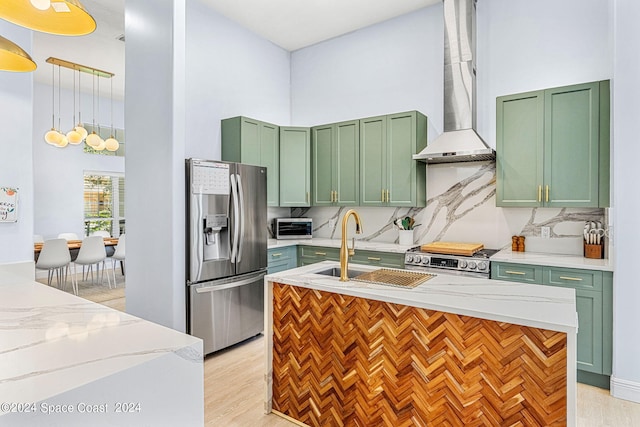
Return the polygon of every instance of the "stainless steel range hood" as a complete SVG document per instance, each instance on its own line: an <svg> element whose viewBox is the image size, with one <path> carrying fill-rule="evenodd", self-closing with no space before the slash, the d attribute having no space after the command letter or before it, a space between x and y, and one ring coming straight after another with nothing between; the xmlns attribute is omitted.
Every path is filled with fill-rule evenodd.
<svg viewBox="0 0 640 427"><path fill-rule="evenodd" d="M427 163L446 163L491 160L495 160L495 151L487 145L475 131L476 119L476 81L474 57L475 53L475 4L477 0L443 0L444 10L445 43L444 74L444 132L413 158Z"/></svg>

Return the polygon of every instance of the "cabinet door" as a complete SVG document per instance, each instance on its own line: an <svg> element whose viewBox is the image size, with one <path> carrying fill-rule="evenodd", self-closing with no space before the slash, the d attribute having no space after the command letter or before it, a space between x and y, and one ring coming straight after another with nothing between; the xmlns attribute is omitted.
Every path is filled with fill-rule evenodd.
<svg viewBox="0 0 640 427"><path fill-rule="evenodd" d="M337 198L336 203L341 206L358 206L360 200L359 189L360 168L359 159L360 143L359 128L359 121L351 121L335 124L335 152L334 175L334 189L337 193Z"/></svg>
<svg viewBox="0 0 640 427"><path fill-rule="evenodd" d="M240 143L241 147L241 158L239 162L246 164L258 166L263 166L261 160L261 140L260 136L262 124L261 122L243 117L241 120L241 139Z"/></svg>
<svg viewBox="0 0 640 427"><path fill-rule="evenodd" d="M545 205L551 207L597 207L599 203L598 193L599 175L599 82L545 90L545 142L544 146L545 156L544 174L545 190Z"/></svg>
<svg viewBox="0 0 640 427"><path fill-rule="evenodd" d="M416 116L415 112L389 115L387 127L387 144L386 151L388 162L388 175L387 182L388 198L387 203L392 206L405 207L416 206L416 162L412 160L416 145Z"/></svg>
<svg viewBox="0 0 640 427"><path fill-rule="evenodd" d="M310 206L310 129L297 127L280 127L280 206L285 207L301 207Z"/></svg>
<svg viewBox="0 0 640 427"><path fill-rule="evenodd" d="M267 206L279 206L279 165L280 161L279 152L279 130L278 126L273 125L266 123L262 123L260 131L260 149L261 165L267 168Z"/></svg>
<svg viewBox="0 0 640 427"><path fill-rule="evenodd" d="M385 197L387 169L386 149L387 129L387 123L386 116L381 116L360 120L360 191L360 206L386 206Z"/></svg>
<svg viewBox="0 0 640 427"><path fill-rule="evenodd" d="M577 339L577 365L578 369L599 374L603 374L603 339L602 294L601 292L576 289L576 306L579 325Z"/></svg>
<svg viewBox="0 0 640 427"><path fill-rule="evenodd" d="M334 125L327 125L312 128L312 193L314 206L330 206L333 202L333 191L335 191L333 184L333 180L334 154L333 149L335 137L335 129Z"/></svg>
<svg viewBox="0 0 640 427"><path fill-rule="evenodd" d="M541 205L543 194L543 179L544 91L537 91L528 93L501 97L497 98L496 167L496 206L509 207L533 207Z"/></svg>

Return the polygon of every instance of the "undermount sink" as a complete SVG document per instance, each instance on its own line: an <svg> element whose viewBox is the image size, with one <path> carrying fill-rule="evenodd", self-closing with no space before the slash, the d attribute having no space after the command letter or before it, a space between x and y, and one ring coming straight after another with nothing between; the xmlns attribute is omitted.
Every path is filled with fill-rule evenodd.
<svg viewBox="0 0 640 427"><path fill-rule="evenodd" d="M335 277L340 277L341 273L341 267L336 267L328 269L315 272L313 273L323 275ZM348 268L347 272L348 278L352 278L367 272L364 270L360 270Z"/></svg>

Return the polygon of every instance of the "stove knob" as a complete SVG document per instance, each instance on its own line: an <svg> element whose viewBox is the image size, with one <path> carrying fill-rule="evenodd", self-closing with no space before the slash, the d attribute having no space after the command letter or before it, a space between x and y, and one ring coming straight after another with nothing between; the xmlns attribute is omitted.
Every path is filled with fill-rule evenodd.
<svg viewBox="0 0 640 427"><path fill-rule="evenodd" d="M461 260L459 265L460 265L461 268L466 268L467 266L467 261L463 260Z"/></svg>
<svg viewBox="0 0 640 427"><path fill-rule="evenodd" d="M413 262L414 257L412 256L414 255L407 255L406 258L406 262L410 263Z"/></svg>
<svg viewBox="0 0 640 427"><path fill-rule="evenodd" d="M478 269L481 270L486 270L488 266L486 261L481 261L479 262L478 263Z"/></svg>
<svg viewBox="0 0 640 427"><path fill-rule="evenodd" d="M418 264L421 262L422 258L420 255L415 255L414 258L415 263Z"/></svg>
<svg viewBox="0 0 640 427"><path fill-rule="evenodd" d="M476 262L472 261L471 260L468 264L468 267L471 269L476 269Z"/></svg>
<svg viewBox="0 0 640 427"><path fill-rule="evenodd" d="M427 265L431 262L430 261L429 257L425 256L424 256L422 260L422 264Z"/></svg>

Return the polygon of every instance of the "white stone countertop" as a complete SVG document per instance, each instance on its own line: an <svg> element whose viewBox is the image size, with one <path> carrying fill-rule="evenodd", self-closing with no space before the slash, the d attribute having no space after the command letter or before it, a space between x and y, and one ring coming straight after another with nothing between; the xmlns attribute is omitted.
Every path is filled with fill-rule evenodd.
<svg viewBox="0 0 640 427"><path fill-rule="evenodd" d="M200 339L75 296L52 287L9 274L0 274L0 402L39 402L148 362L157 362L164 356L171 355L174 360L183 360L187 365L202 364L202 343Z"/></svg>
<svg viewBox="0 0 640 427"><path fill-rule="evenodd" d="M556 254L550 253L522 252L514 252L510 249L503 249L490 258L491 261L536 265L582 269L605 271L614 272L613 259L592 259L577 255Z"/></svg>
<svg viewBox="0 0 640 427"><path fill-rule="evenodd" d="M544 286L445 274L440 274L412 289L352 281L340 283L339 278L315 274L314 272L339 267L339 263L330 261L319 263L267 275L265 281L274 282L394 303L497 321L576 334L577 319L574 289ZM350 264L348 268L366 271L373 271L378 267Z"/></svg>
<svg viewBox="0 0 640 427"><path fill-rule="evenodd" d="M341 245L341 239L313 238L312 239L284 240L268 239L268 249L299 245L330 247L334 247L339 248ZM393 243L377 242L355 239L355 250L367 250L396 253L404 253L411 248L417 246L417 244L407 245L401 245ZM348 241L349 246L351 246L351 238Z"/></svg>

